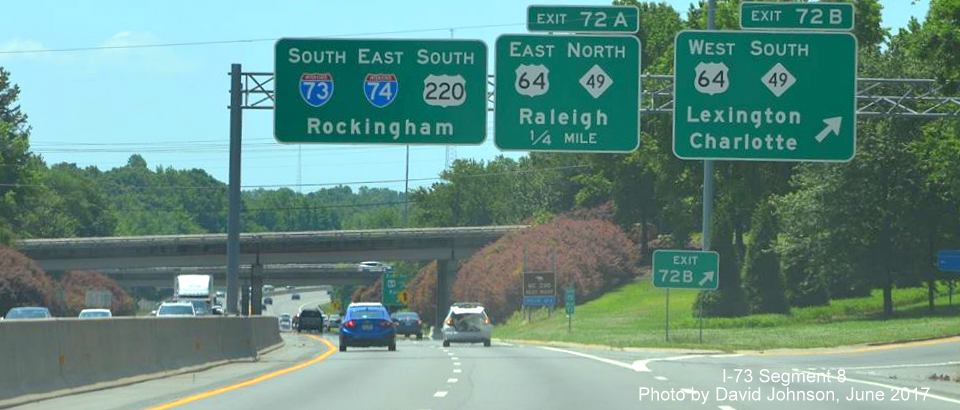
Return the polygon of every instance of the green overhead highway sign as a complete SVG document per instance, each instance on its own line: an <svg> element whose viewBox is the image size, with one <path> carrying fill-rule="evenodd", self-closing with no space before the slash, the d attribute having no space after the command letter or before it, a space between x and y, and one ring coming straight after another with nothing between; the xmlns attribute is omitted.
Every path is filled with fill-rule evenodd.
<svg viewBox="0 0 960 410"><path fill-rule="evenodd" d="M406 276L394 273L384 273L382 276L382 303L387 306L404 305L408 301L403 299L407 299L408 295L405 293L406 287Z"/></svg>
<svg viewBox="0 0 960 410"><path fill-rule="evenodd" d="M487 86L487 51L483 42L474 40L363 40L341 39L280 39L275 46L275 89L274 134L277 141L292 143L320 143L435 144L449 145L482 143L486 134Z"/></svg>
<svg viewBox="0 0 960 410"><path fill-rule="evenodd" d="M594 152L632 152L639 146L640 44L636 36L562 36L540 35L502 35L496 41L495 143L502 150Z"/></svg>
<svg viewBox="0 0 960 410"><path fill-rule="evenodd" d="M759 161L847 161L854 157L856 141L856 38L848 33L821 33L682 31L675 38L674 117L673 151L681 159L752 160Z"/></svg>
<svg viewBox="0 0 960 410"><path fill-rule="evenodd" d="M544 5L530 5L527 11L527 29L532 32L565 32L588 33L637 33L639 26L639 15L638 8L634 6L566 6Z"/></svg>
<svg viewBox="0 0 960 410"><path fill-rule="evenodd" d="M741 28L746 29L787 30L835 30L848 31L854 28L854 8L852 3L784 3L762 2L741 2L740 18Z"/></svg>
<svg viewBox="0 0 960 410"><path fill-rule="evenodd" d="M719 256L717 252L709 251L662 250L656 250L653 255L652 273L654 286L658 288L676 288L710 290L717 289L719 281Z"/></svg>

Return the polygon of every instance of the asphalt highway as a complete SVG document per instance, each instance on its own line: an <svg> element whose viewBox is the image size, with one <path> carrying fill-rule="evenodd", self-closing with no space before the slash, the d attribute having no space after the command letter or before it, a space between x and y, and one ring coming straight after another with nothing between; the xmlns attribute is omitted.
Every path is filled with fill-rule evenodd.
<svg viewBox="0 0 960 410"><path fill-rule="evenodd" d="M285 346L262 357L259 361L226 365L200 372L29 404L23 409L290 409L311 408L354 409L700 409L740 410L745 409L937 409L960 408L960 338L901 345L799 351L755 352L731 354L639 349L609 349L545 346L497 341L490 347L457 344L445 349L438 340L399 339L397 353L381 348L352 348L345 352L336 352L336 335L284 333ZM268 307L268 314L295 313L302 304L325 303L326 294L318 291L293 302L285 295Z"/></svg>
<svg viewBox="0 0 960 410"><path fill-rule="evenodd" d="M549 347L499 342L488 348L477 345L455 345L444 349L438 341L399 340L397 353L375 348L335 352L335 335L284 334L287 346L264 356L259 362L222 366L207 371L30 404L25 409L131 409L135 408L244 409L328 408L345 409L616 409L624 408L711 409L935 409L960 408L960 385L954 380L960 369L960 340L906 347L767 354L693 354L680 352ZM929 379L934 374L951 376L951 381Z"/></svg>

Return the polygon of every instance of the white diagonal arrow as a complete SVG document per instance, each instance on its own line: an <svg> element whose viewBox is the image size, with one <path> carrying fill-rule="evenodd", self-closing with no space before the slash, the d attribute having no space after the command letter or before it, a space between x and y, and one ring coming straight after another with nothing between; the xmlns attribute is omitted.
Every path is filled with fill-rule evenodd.
<svg viewBox="0 0 960 410"><path fill-rule="evenodd" d="M831 132L835 134L839 135L841 125L842 117L837 117L825 118L823 121L827 126L814 137L818 143L823 141Z"/></svg>
<svg viewBox="0 0 960 410"><path fill-rule="evenodd" d="M715 272L713 271L706 271L708 272L704 272L704 277L700 280L699 285L699 286L703 287L706 282L711 282L714 280Z"/></svg>

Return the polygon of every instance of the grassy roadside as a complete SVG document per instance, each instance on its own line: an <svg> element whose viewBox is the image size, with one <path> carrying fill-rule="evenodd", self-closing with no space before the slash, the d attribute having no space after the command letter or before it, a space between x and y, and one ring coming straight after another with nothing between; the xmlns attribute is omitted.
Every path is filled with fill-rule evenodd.
<svg viewBox="0 0 960 410"><path fill-rule="evenodd" d="M626 347L676 347L733 350L762 350L778 348L809 348L898 341L960 335L960 297L955 297L954 306L947 306L948 298L944 295L938 298L936 313L928 315L926 293L924 288L894 289L896 312L894 319L882 320L882 295L878 289L869 297L831 301L830 306L794 308L791 315L753 315L740 318L709 318L704 320L703 344L698 343L698 323L693 313L696 291L672 290L670 294L670 343L664 340L665 296L663 290L653 288L649 280L640 280L576 308L572 332L567 332L567 320L562 309L555 310L549 319L541 310L529 324L518 313L505 323L495 328L494 338L558 341Z"/></svg>

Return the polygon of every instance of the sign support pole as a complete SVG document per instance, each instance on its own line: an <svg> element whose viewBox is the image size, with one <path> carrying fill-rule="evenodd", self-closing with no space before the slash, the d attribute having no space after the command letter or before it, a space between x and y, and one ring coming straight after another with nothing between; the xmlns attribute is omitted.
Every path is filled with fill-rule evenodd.
<svg viewBox="0 0 960 410"><path fill-rule="evenodd" d="M955 279L950 279L950 306L953 306L953 288L956 283L954 280Z"/></svg>
<svg viewBox="0 0 960 410"><path fill-rule="evenodd" d="M668 287L666 290L666 302L665 307L666 305L665 312L666 312L665 317L665 339L668 343L669 341L669 300L670 290Z"/></svg>
<svg viewBox="0 0 960 410"><path fill-rule="evenodd" d="M714 160L704 160L703 182L702 235L702 251L708 251L711 249L712 221L714 190ZM709 0L707 6L707 30L715 30L715 0ZM699 298L698 318L699 320L699 342L702 343L702 328L703 324L702 309L702 298Z"/></svg>
<svg viewBox="0 0 960 410"><path fill-rule="evenodd" d="M701 299L698 304L698 308L699 330L699 343L703 344L703 318L702 311L703 303L702 299Z"/></svg>
<svg viewBox="0 0 960 410"><path fill-rule="evenodd" d="M229 181L227 247L226 304L227 315L234 315L238 313L237 308L239 285L238 281L239 275L240 191L241 165L242 113L242 101L241 64L232 64L230 75L231 86L230 91L230 135L229 158Z"/></svg>

